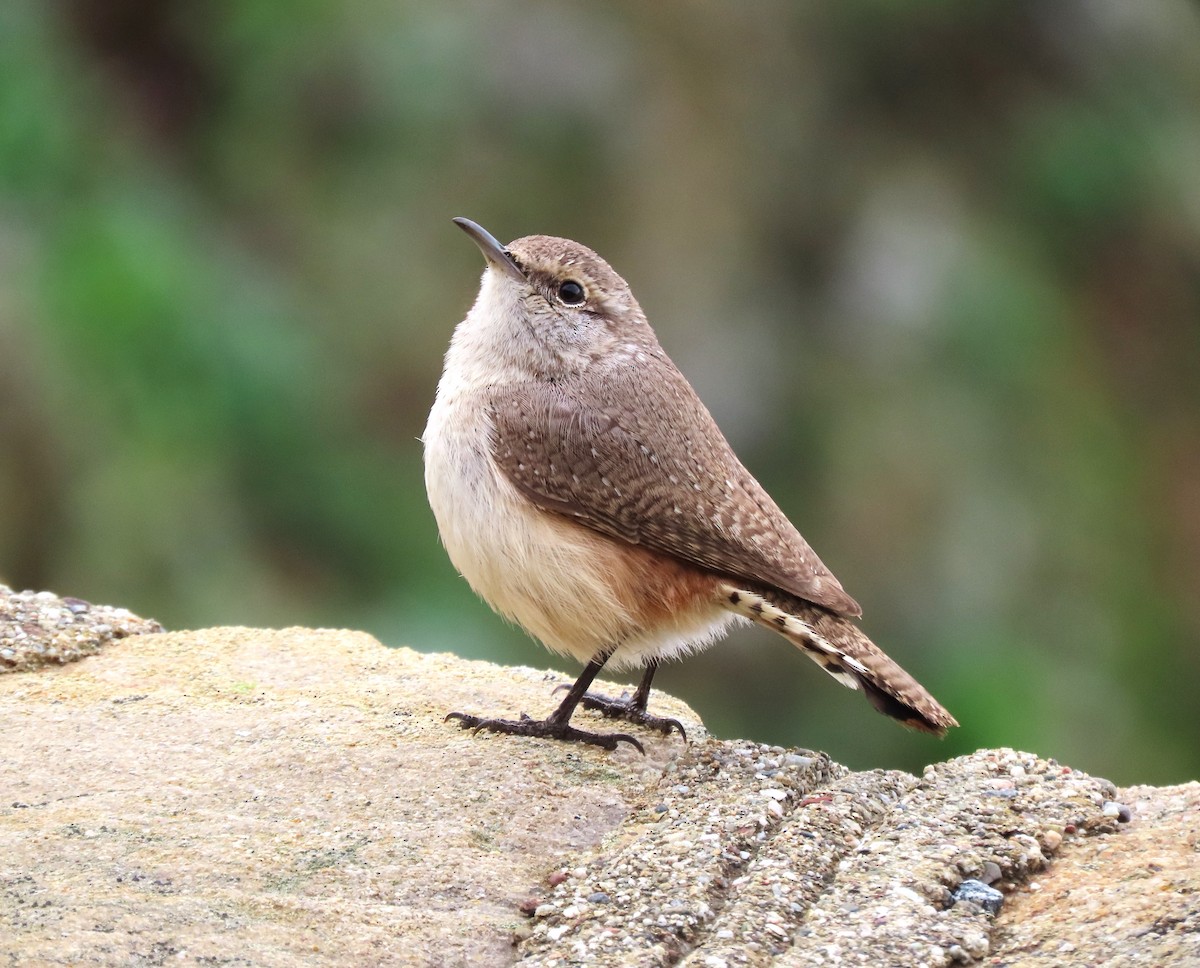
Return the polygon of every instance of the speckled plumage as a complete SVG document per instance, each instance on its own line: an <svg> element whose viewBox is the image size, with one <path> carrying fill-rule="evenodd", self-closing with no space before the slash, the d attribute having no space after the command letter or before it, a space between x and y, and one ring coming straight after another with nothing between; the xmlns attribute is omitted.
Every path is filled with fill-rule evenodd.
<svg viewBox="0 0 1200 968"><path fill-rule="evenodd" d="M777 587L848 617L862 612L765 491L739 461L693 390L649 333L649 337L629 353L602 358L570 382L528 383L495 390L491 413L495 434L492 456L510 481L540 508L570 516L603 534L685 560L713 571Z"/></svg>
<svg viewBox="0 0 1200 968"><path fill-rule="evenodd" d="M450 558L482 598L554 650L617 666L650 664L708 644L738 615L786 636L843 684L863 691L878 709L914 727L941 734L955 719L851 622L861 609L736 456L694 391L663 350L624 280L590 249L569 240L532 235L504 248L467 222L489 262L475 306L455 332L425 436L427 489ZM563 283L575 283L583 295L577 305L564 298Z"/></svg>

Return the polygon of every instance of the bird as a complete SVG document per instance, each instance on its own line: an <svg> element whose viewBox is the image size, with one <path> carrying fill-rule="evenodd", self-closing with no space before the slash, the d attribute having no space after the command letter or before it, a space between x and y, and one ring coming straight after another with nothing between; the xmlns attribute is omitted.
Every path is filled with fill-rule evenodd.
<svg viewBox="0 0 1200 968"><path fill-rule="evenodd" d="M453 219L483 253L485 265L476 301L452 335L422 441L428 499L449 559L476 593L502 616L520 626L549 649L584 663L583 672L548 717L507 719L453 711L446 718L467 729L579 742L614 751L621 742L645 750L632 734L592 732L570 724L578 706L670 735L683 725L648 711L652 680L659 664L713 645L735 622L753 622L783 636L842 685L861 692L877 710L917 730L941 736L958 722L927 690L870 640L857 624L862 610L738 457L689 382L666 354L625 280L588 246L563 238L533 234L505 245L466 217ZM605 668L645 670L633 695L614 698L588 692L598 673Z"/></svg>

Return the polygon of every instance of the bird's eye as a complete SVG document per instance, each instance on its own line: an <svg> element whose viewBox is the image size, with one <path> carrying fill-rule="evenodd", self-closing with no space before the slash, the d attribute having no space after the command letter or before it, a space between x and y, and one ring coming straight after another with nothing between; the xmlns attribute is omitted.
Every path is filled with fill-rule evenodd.
<svg viewBox="0 0 1200 968"><path fill-rule="evenodd" d="M560 284L557 293L559 300L564 304L570 306L578 306L583 304L585 300L585 292L581 284L573 280L568 280Z"/></svg>

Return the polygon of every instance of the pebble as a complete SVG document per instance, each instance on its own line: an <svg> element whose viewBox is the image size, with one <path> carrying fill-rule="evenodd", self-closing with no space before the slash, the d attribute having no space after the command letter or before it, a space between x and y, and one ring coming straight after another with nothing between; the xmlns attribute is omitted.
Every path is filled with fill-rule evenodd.
<svg viewBox="0 0 1200 968"><path fill-rule="evenodd" d="M979 879L985 884L989 885L1000 879L1002 875L1002 871L998 864L992 861L988 861L983 864L982 872Z"/></svg>
<svg viewBox="0 0 1200 968"><path fill-rule="evenodd" d="M1132 818L1132 811L1127 805L1109 800L1104 802L1102 812L1105 817L1110 818L1117 819L1119 823L1128 823Z"/></svg>
<svg viewBox="0 0 1200 968"><path fill-rule="evenodd" d="M928 907L928 901L915 891L910 888L903 886L898 886L895 890L895 894L923 907Z"/></svg>
<svg viewBox="0 0 1200 968"><path fill-rule="evenodd" d="M965 901L974 903L993 916L999 913L1004 901L1003 893L978 880L969 879L963 881L951 895L951 899L955 904Z"/></svg>
<svg viewBox="0 0 1200 968"><path fill-rule="evenodd" d="M554 871L547 877L547 881L550 886L556 886L564 882L568 877L566 871L562 870Z"/></svg>
<svg viewBox="0 0 1200 968"><path fill-rule="evenodd" d="M610 902L610 898L608 894L603 892L594 892L587 897L587 902L594 904L606 904Z"/></svg>

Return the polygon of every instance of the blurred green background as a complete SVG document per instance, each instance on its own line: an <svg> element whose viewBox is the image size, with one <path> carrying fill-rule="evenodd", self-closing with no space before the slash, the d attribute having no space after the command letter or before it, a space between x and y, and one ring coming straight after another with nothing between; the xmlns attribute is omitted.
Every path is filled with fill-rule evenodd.
<svg viewBox="0 0 1200 968"><path fill-rule="evenodd" d="M124 605L176 629L217 624L350 626L391 644L570 670L488 612L448 564L424 497L419 441L452 328L472 303L483 263L450 216L469 215L504 240L535 232L571 236L599 250L630 282L668 351L691 379L742 457L865 609L867 631L939 696L964 724L944 744L898 729L776 637L751 630L660 674L659 684L689 701L717 734L825 749L852 766L910 768L983 745L1014 745L1123 782L1171 782L1200 776L1200 13L1188 2L851 0L829 3L379 2L375 0L105 0L5 0L0 26L0 582Z"/></svg>

